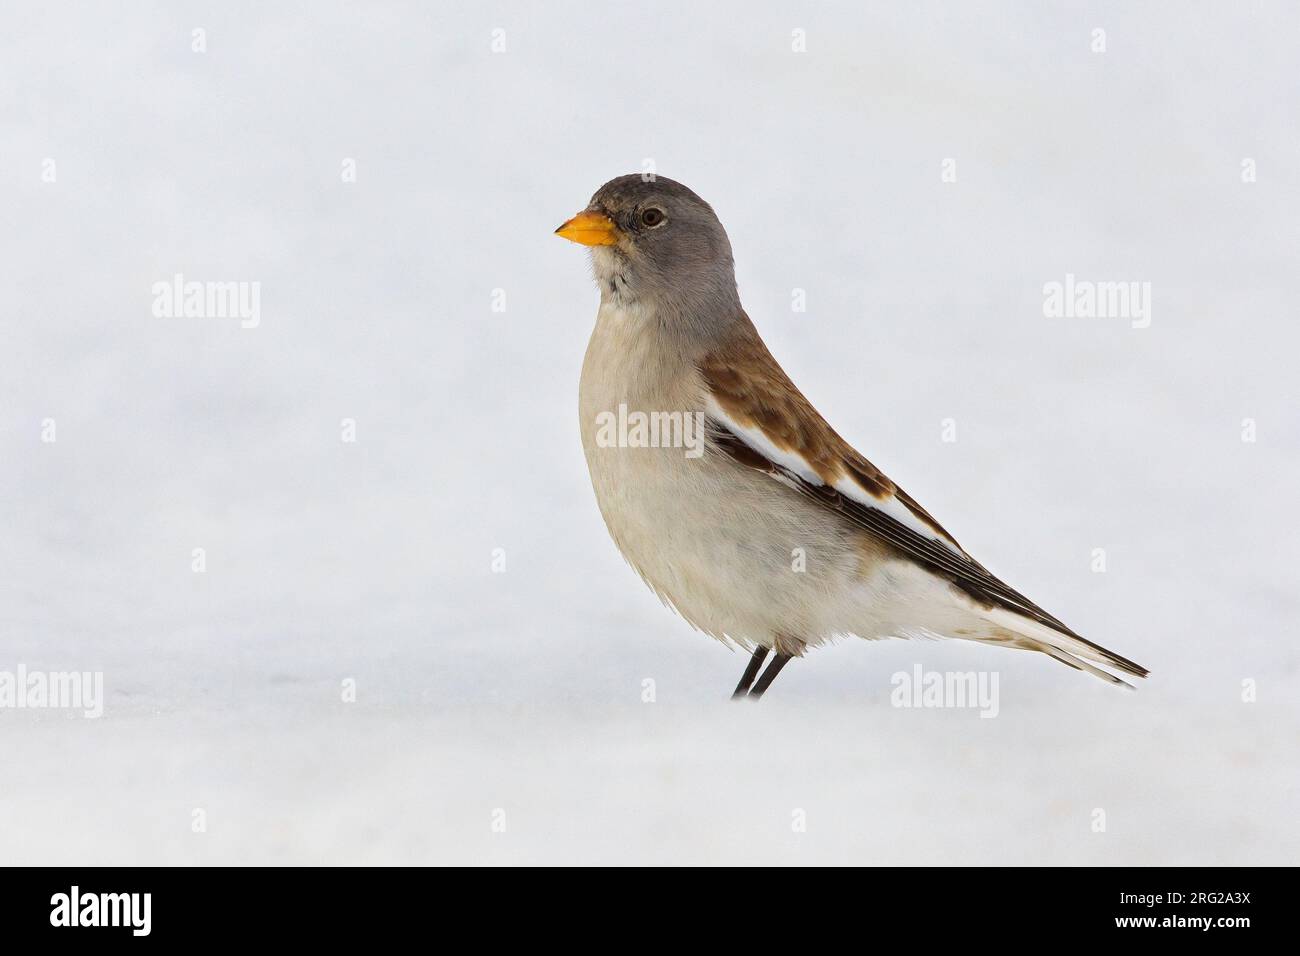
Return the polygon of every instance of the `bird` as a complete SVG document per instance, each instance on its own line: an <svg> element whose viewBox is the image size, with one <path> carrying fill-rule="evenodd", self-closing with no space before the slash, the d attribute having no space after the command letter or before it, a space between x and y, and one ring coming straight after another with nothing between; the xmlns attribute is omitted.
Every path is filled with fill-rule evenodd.
<svg viewBox="0 0 1300 956"><path fill-rule="evenodd" d="M1040 652L1114 685L1133 686L1114 673L1145 678L1149 670L1083 637L980 565L924 508L831 428L773 357L740 302L730 239L711 206L683 184L656 174L630 174L601 185L585 208L556 229L554 234L589 248L600 302L580 374L578 407L582 443L597 503L610 535L623 556L661 600L699 631L751 655L731 699L760 699L789 661L835 639L943 637Z"/></svg>

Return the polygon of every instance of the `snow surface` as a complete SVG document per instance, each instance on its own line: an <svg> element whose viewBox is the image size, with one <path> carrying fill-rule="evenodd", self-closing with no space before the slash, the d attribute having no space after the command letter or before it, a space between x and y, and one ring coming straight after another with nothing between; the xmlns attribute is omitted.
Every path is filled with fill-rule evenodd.
<svg viewBox="0 0 1300 956"><path fill-rule="evenodd" d="M18 4L0 8L0 260L0 669L102 670L107 701L98 721L55 710L0 710L0 863L1295 863L1300 857L1300 709L1297 350L1300 177L1294 4L1076 4L1051 12L1024 5L802 3L560 4ZM1150 667L1154 676L1131 695L1037 656L950 642L844 642L790 665L759 707L727 702L744 661L665 612L616 554L593 503L576 429L576 376L597 303L583 251L550 235L606 180L649 159L711 201L732 236L743 300L776 355L835 426L942 521L978 559L1086 635ZM179 272L191 279L260 281L262 321L154 318L150 286ZM891 707L891 675L919 664L932 671L998 670L1000 714ZM1066 277L1151 282L1152 320L1044 318L1043 286ZM357 442L340 441L341 419L356 419ZM207 53L191 52L192 29L206 29ZM191 571L193 548L206 549L207 573Z"/></svg>

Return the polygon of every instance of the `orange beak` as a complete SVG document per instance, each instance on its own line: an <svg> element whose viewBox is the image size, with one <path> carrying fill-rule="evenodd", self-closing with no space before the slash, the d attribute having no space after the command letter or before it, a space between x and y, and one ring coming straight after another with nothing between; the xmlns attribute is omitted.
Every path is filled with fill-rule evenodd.
<svg viewBox="0 0 1300 956"><path fill-rule="evenodd" d="M610 218L602 213L592 210L586 210L571 218L554 231L556 235L586 246L605 246L614 245L618 242L619 234L616 226Z"/></svg>

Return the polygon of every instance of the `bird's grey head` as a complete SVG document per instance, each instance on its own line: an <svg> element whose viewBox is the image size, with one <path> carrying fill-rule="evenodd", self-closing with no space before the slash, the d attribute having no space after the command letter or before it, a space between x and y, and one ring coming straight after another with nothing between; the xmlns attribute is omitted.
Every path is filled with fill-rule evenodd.
<svg viewBox="0 0 1300 956"><path fill-rule="evenodd" d="M687 330L708 333L740 312L731 247L725 231L709 204L681 183L659 176L648 181L639 173L612 179L596 192L587 208L555 230L558 235L592 248L593 267L604 301L653 307L663 325L682 325Z"/></svg>

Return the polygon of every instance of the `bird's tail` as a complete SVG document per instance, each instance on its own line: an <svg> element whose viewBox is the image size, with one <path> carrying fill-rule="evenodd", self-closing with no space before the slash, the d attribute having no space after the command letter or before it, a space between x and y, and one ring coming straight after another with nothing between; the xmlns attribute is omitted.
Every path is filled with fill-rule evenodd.
<svg viewBox="0 0 1300 956"><path fill-rule="evenodd" d="M1101 664L1127 675L1145 679L1150 671L1136 663L1083 638L1061 632L1038 622L1001 608L991 608L981 615L1003 632L1012 632L1014 646L1040 651L1068 666L1088 673L1112 684L1132 688L1130 683L1092 664Z"/></svg>

